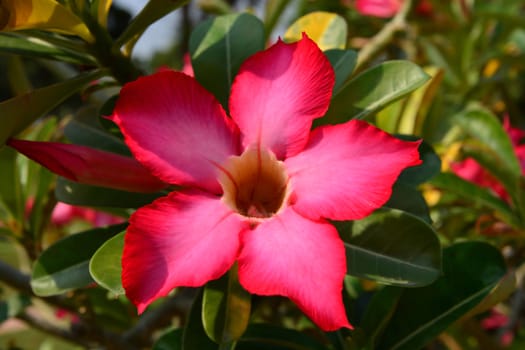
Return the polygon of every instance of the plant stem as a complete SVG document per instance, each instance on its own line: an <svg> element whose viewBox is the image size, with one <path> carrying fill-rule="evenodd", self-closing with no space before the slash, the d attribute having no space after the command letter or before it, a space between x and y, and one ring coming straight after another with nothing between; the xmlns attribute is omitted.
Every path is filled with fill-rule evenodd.
<svg viewBox="0 0 525 350"><path fill-rule="evenodd" d="M363 46L359 52L355 69L356 72L360 70L371 62L375 56L385 48L392 40L397 32L405 30L407 26L406 19L412 8L413 4L413 0L405 0L402 5L398 13L373 37L370 40L365 46Z"/></svg>

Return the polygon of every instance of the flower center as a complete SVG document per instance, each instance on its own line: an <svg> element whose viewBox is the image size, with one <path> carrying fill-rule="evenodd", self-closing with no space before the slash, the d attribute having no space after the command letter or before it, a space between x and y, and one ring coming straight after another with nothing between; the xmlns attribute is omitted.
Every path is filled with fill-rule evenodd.
<svg viewBox="0 0 525 350"><path fill-rule="evenodd" d="M288 179L283 162L276 159L274 154L270 152L254 148L249 148L240 156L235 156L230 158L223 167L223 171L219 177L219 181L223 190L223 199L227 205L242 215L253 218L267 218L278 212L283 206L287 193L288 183Z"/></svg>

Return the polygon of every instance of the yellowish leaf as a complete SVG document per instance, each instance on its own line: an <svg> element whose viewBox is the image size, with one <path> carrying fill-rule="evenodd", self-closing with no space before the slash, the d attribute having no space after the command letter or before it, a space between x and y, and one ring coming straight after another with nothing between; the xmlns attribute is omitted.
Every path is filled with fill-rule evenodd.
<svg viewBox="0 0 525 350"><path fill-rule="evenodd" d="M0 2L0 31L13 31L27 29L39 29L74 35L78 36L89 42L94 40L86 25L74 14L68 9L54 0L4 0Z"/></svg>
<svg viewBox="0 0 525 350"><path fill-rule="evenodd" d="M347 27L346 23L343 18L336 14L328 12L317 11L308 14L300 18L289 27L284 36L285 41L291 42L300 40L304 31L312 40L316 42L320 49L324 51L332 49L346 49Z"/></svg>
<svg viewBox="0 0 525 350"><path fill-rule="evenodd" d="M112 2L112 0L99 0L98 7L98 11L97 15L98 17L98 21L103 27L107 27L107 21L109 10L111 6Z"/></svg>

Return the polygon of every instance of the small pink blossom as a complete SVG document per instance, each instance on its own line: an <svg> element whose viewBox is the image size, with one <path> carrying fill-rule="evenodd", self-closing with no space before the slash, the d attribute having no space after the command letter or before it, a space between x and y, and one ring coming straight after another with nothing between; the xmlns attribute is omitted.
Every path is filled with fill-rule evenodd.
<svg viewBox="0 0 525 350"><path fill-rule="evenodd" d="M88 222L95 227L105 226L115 224L122 223L125 219L101 211L90 208L81 207L59 202L52 211L51 218L51 223L57 226L62 226L71 223L73 220L78 219Z"/></svg>
<svg viewBox="0 0 525 350"><path fill-rule="evenodd" d="M279 41L268 49L254 55L243 63L232 85L228 116L218 101L193 78L180 72L166 71L143 77L124 86L111 119L119 126L135 158L164 182L184 187L139 209L132 216L125 237L122 281L127 295L141 313L153 301L180 286L197 287L220 277L237 262L240 284L251 293L261 295L281 295L289 298L323 330L350 327L342 300L343 281L346 271L345 248L336 230L328 220L356 220L364 217L383 205L390 197L392 186L403 169L419 164L418 143L401 141L362 121L353 120L343 124L318 127L311 132L312 120L324 115L328 109L335 78L330 63L312 40L305 36L298 42L289 45Z"/></svg>
<svg viewBox="0 0 525 350"><path fill-rule="evenodd" d="M394 16L399 10L403 1L404 0L356 0L356 8L359 13L366 16L373 16L377 17L386 18Z"/></svg>

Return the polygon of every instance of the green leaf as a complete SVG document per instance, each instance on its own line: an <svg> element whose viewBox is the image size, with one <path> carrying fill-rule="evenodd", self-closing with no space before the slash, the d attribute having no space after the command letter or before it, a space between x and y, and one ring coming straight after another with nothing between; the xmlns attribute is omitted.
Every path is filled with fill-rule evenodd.
<svg viewBox="0 0 525 350"><path fill-rule="evenodd" d="M6 140L10 137L22 131L34 121L48 112L92 81L104 75L103 69L91 72L82 74L72 79L42 88L33 91L7 100L0 103L0 124L3 126L0 129L0 146L5 144Z"/></svg>
<svg viewBox="0 0 525 350"><path fill-rule="evenodd" d="M284 35L284 41L293 42L300 40L305 32L317 45L323 51L334 49L345 49L347 41L347 25L345 19L335 13L320 11L316 11L307 14L296 20L287 30Z"/></svg>
<svg viewBox="0 0 525 350"><path fill-rule="evenodd" d="M451 324L478 304L495 286L506 273L505 263L498 249L486 243L473 241L454 244L444 250L443 261L443 276L433 284L422 288L404 290L395 312L387 326L377 349L402 350L420 349L428 342L446 329ZM387 298L392 293L400 293L394 287L386 287L378 293Z"/></svg>
<svg viewBox="0 0 525 350"><path fill-rule="evenodd" d="M394 209L398 209L409 213L419 218L429 224L433 221L431 220L428 207L425 200L422 195L417 189L398 180L394 185L392 190L392 194L388 202L383 205L383 207Z"/></svg>
<svg viewBox="0 0 525 350"><path fill-rule="evenodd" d="M325 54L329 60L334 70L336 79L335 84L333 90L333 95L337 94L349 76L350 76L354 69L357 61L357 52L353 50L345 50L334 49L325 51Z"/></svg>
<svg viewBox="0 0 525 350"><path fill-rule="evenodd" d="M356 221L351 224L351 232L340 231L345 243L347 262L347 274L355 276L374 280L387 284L408 287L428 285L437 279L441 272L441 250L439 241L433 229L423 221L407 213L392 209L380 209L364 219Z"/></svg>
<svg viewBox="0 0 525 350"><path fill-rule="evenodd" d="M506 203L491 193L489 191L463 179L452 173L441 173L431 179L430 184L436 187L458 195L473 202L484 206L496 211L510 224L515 226L519 226L519 219L514 214L507 203Z"/></svg>
<svg viewBox="0 0 525 350"><path fill-rule="evenodd" d="M421 165L406 168L400 175L397 181L415 187L429 180L433 177L440 173L441 165L441 158L436 154L431 145L424 141L423 141L418 148L419 156L422 161ZM396 137L406 141L413 141L420 140L418 137L409 135L396 135Z"/></svg>
<svg viewBox="0 0 525 350"><path fill-rule="evenodd" d="M489 147L495 154L501 158L501 166L506 167L517 179L521 174L521 167L519 161L516 156L510 138L502 126L501 122L489 111L479 108L470 108L463 112L458 114L454 117L454 121L471 137L478 140Z"/></svg>
<svg viewBox="0 0 525 350"><path fill-rule="evenodd" d="M228 109L228 99L233 79L237 73L241 64L250 56L264 48L264 27L261 21L256 17L245 13L240 14L228 14L204 21L195 28L190 37L189 45L195 77L200 83L218 99L226 110Z"/></svg>
<svg viewBox="0 0 525 350"><path fill-rule="evenodd" d="M31 286L35 294L39 296L49 296L63 293L72 289L84 287L94 282L89 273L89 260L98 248L106 241L114 235L122 230L127 224L120 224L104 228L99 228L75 234L64 238L54 244L44 251L35 262L31 278Z"/></svg>
<svg viewBox="0 0 525 350"><path fill-rule="evenodd" d="M202 316L203 293L201 291L194 301L185 326L183 331L182 342L182 350L218 350L219 346L208 337L203 327Z"/></svg>
<svg viewBox="0 0 525 350"><path fill-rule="evenodd" d="M333 98L329 109L324 118L320 118L315 121L320 124L335 124L345 122L351 119L363 119L372 114L380 110L389 104L413 91L427 81L429 77L420 67L415 64L408 61L388 61L367 70L347 82Z"/></svg>
<svg viewBox="0 0 525 350"><path fill-rule="evenodd" d="M15 161L17 156L17 152L11 148L5 147L0 148L0 169L3 169L0 172L0 200L3 204L3 207L8 210L10 215L14 216L18 221L22 221L23 214L19 208L24 205L19 202L21 197L20 188L21 190L19 169Z"/></svg>
<svg viewBox="0 0 525 350"><path fill-rule="evenodd" d="M220 344L226 344L231 343L239 339L247 328L249 322L251 305L251 295L239 284L237 272L237 265L234 265L227 274L217 280L208 282L205 287L203 296L202 317L203 323L206 333L211 339Z"/></svg>
<svg viewBox="0 0 525 350"><path fill-rule="evenodd" d="M156 341L153 347L153 350L182 350L182 345L183 329L175 329L164 334Z"/></svg>
<svg viewBox="0 0 525 350"><path fill-rule="evenodd" d="M94 186L77 183L61 177L58 178L55 190L55 195L58 200L73 205L103 207L126 208L138 208L150 203L154 200L164 195L164 193L160 192L149 194L122 191L113 189Z"/></svg>
<svg viewBox="0 0 525 350"><path fill-rule="evenodd" d="M268 324L259 324L251 324L234 349L239 350L327 350L328 348L320 343L315 339L306 334L292 329L288 329Z"/></svg>
<svg viewBox="0 0 525 350"><path fill-rule="evenodd" d="M123 141L123 140L111 134L105 130L99 122L99 118L92 118L96 111L92 109L85 110L86 115L77 113L74 118L64 127L64 134L68 140L75 144L82 145L123 155L130 156L130 151Z"/></svg>
<svg viewBox="0 0 525 350"><path fill-rule="evenodd" d="M94 281L104 288L110 291L115 295L121 295L125 293L121 280L122 269L121 262L124 245L124 240L125 232L121 232L108 240L101 246L96 251L91 258L89 264L89 272Z"/></svg>
<svg viewBox="0 0 525 350"><path fill-rule="evenodd" d="M86 54L73 51L45 41L37 38L31 38L15 33L0 33L0 51L7 53L35 58L40 58L56 60L77 64L81 64L94 65L96 62L92 57Z"/></svg>
<svg viewBox="0 0 525 350"><path fill-rule="evenodd" d="M366 345L366 349L375 349L377 340L383 332L385 328L388 324L395 311L403 290L402 288L391 288L391 292L387 293L375 293L367 307L362 320L359 326L364 332Z"/></svg>

